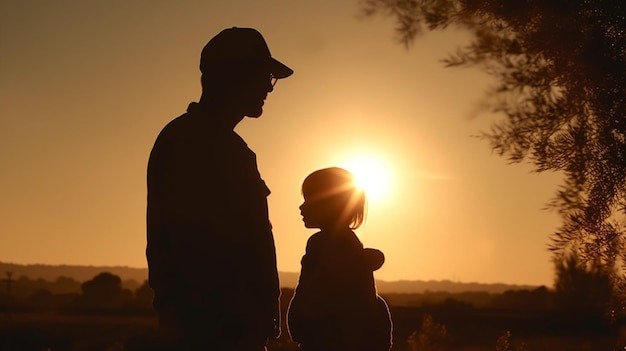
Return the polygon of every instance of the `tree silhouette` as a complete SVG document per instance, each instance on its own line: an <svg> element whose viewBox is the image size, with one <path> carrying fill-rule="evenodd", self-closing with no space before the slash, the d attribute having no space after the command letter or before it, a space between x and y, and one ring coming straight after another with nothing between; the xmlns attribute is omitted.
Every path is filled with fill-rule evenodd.
<svg viewBox="0 0 626 351"><path fill-rule="evenodd" d="M610 303L614 296L614 291L611 279L611 268L600 264L598 260L590 262L585 262L581 261L576 253L573 252L555 263L556 269L556 277L555 286L556 302L561 311L578 320L585 319L601 319L608 312L611 305Z"/></svg>
<svg viewBox="0 0 626 351"><path fill-rule="evenodd" d="M626 2L607 0L473 0L361 0L361 9L365 15L384 14L395 17L400 41L409 46L415 37L426 30L444 29L452 24L468 30L474 35L469 45L444 61L447 66L478 66L495 78L497 83L489 93L487 99L494 111L505 116L503 120L493 124L491 130L482 134L496 152L514 162L530 161L537 171L559 171L565 175L564 182L549 205L562 216L562 226L553 234L551 247L557 257L572 249L579 250L581 259L592 261L598 259L610 266L621 262L623 272L613 277L621 286L621 291L626 291L626 236L624 225L626 214Z"/></svg>
<svg viewBox="0 0 626 351"><path fill-rule="evenodd" d="M132 297L130 291L123 289L121 283L121 278L108 272L104 272L97 275L91 280L87 281L82 284L83 298L83 307L90 309L118 309L124 304L130 301Z"/></svg>
<svg viewBox="0 0 626 351"><path fill-rule="evenodd" d="M60 276L55 280L53 286L56 293L72 293L76 292L80 290L81 286L80 282L70 277Z"/></svg>

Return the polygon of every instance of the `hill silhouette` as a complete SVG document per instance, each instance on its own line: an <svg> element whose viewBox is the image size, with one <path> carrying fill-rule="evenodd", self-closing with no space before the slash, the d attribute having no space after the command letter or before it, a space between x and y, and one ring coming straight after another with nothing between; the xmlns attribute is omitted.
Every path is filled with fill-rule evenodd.
<svg viewBox="0 0 626 351"><path fill-rule="evenodd" d="M42 279L50 281L54 281L60 276L72 278L80 282L88 281L101 272L109 272L120 277L123 280L134 280L140 283L147 279L148 275L147 269L143 268L134 268L122 266L92 266L29 264L28 265L0 262L0 275L4 278L5 272L12 272L12 279L19 279L22 275L32 279Z"/></svg>
<svg viewBox="0 0 626 351"><path fill-rule="evenodd" d="M53 281L62 276L72 278L80 282L88 281L98 274L104 272L108 272L118 276L124 281L131 280L141 283L148 278L148 268L137 268L122 266L92 266L70 265L19 264L0 262L0 275L3 279L6 273L11 271L13 280L25 276L31 279L41 279L49 281ZM449 280L433 281L410 280L390 281L377 280L377 286L379 293L422 293L426 291L435 292L445 292L454 293L480 291L491 293L501 293L508 290L534 289L538 286L524 285L514 285L499 283L488 284L484 283L477 283L455 282ZM299 273L291 272L279 272L281 287L293 288L297 285Z"/></svg>

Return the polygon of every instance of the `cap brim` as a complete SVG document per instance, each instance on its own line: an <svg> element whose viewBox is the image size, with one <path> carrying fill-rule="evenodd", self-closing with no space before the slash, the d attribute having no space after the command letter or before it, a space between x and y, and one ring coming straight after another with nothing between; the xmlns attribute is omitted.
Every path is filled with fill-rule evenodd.
<svg viewBox="0 0 626 351"><path fill-rule="evenodd" d="M271 60L271 68L272 72L271 72L274 77L279 79L286 78L293 74L293 70L277 60L273 58Z"/></svg>

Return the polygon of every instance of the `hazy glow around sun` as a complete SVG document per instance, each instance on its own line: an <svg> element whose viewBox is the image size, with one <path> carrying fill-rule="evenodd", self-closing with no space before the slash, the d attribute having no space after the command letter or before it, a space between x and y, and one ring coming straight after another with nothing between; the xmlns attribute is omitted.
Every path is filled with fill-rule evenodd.
<svg viewBox="0 0 626 351"><path fill-rule="evenodd" d="M365 191L366 195L370 201L377 202L385 199L388 195L390 188L390 176L389 169L383 161L371 155L363 154L350 156L338 165L354 174L355 180L357 186Z"/></svg>

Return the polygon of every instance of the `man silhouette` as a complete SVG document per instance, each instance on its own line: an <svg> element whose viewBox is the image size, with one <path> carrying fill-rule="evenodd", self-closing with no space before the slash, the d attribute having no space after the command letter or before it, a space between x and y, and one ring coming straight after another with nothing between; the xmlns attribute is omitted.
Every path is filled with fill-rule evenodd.
<svg viewBox="0 0 626 351"><path fill-rule="evenodd" d="M254 29L233 27L222 31L209 41L202 51L200 62L202 93L200 100L189 105L186 113L167 124L156 139L148 164L147 245L146 252L149 269L149 282L155 293L153 305L159 317L160 335L164 338L162 346L173 349L246 350L263 350L269 337L278 337L280 330L279 297L280 293L273 236L268 216L267 197L270 192L257 170L256 157L233 128L245 117L258 118L262 113L264 100L273 89L276 80L290 76L294 71L273 58L262 35Z"/></svg>

